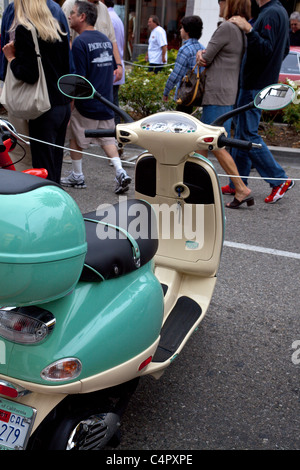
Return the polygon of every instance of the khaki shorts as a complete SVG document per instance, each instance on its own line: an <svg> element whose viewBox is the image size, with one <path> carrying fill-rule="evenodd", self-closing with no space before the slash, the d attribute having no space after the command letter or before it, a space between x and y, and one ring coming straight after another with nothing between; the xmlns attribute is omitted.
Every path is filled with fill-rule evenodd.
<svg viewBox="0 0 300 470"><path fill-rule="evenodd" d="M98 129L111 129L115 128L115 123L114 119L106 120L96 120L84 117L78 111L74 106L71 116L69 126L69 132L70 138L74 138L78 146L83 149L87 149L91 143L95 143L102 146L105 145L115 145L115 138L111 137L91 138L85 137L84 131L87 129L91 130Z"/></svg>

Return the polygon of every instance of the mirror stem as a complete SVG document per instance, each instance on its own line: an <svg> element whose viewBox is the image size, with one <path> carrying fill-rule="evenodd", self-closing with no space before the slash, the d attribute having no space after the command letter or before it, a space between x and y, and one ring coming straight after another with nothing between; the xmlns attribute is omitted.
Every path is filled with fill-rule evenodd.
<svg viewBox="0 0 300 470"><path fill-rule="evenodd" d="M233 110L228 112L221 116L211 123L211 125L220 126L222 126L226 120L227 121L230 118L234 117L236 115L246 111L250 109L254 108L254 101L253 101L248 104L238 108L234 109Z"/></svg>
<svg viewBox="0 0 300 470"><path fill-rule="evenodd" d="M115 112L121 116L121 117L124 121L126 123L134 122L134 120L124 111L118 107L113 103L105 98L99 93L96 90L93 96L93 97L97 99L110 108Z"/></svg>

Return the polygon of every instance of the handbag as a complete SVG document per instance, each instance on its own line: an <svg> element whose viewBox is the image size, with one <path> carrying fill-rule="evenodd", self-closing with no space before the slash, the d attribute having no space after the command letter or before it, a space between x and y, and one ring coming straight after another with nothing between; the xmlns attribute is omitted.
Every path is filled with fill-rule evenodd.
<svg viewBox="0 0 300 470"><path fill-rule="evenodd" d="M186 75L183 77L177 92L177 99L176 101L178 105L189 106L193 105L196 106L201 106L204 93L205 85L206 69L200 73L200 66L196 65L192 70L188 71ZM197 73L194 72L197 66Z"/></svg>
<svg viewBox="0 0 300 470"><path fill-rule="evenodd" d="M10 63L8 63L7 71L0 99L1 103L11 115L27 120L35 119L50 109L51 106L49 98L47 85L44 72L35 28L32 28L31 31L37 56L39 75L39 79L34 84L30 84L16 78L11 70Z"/></svg>

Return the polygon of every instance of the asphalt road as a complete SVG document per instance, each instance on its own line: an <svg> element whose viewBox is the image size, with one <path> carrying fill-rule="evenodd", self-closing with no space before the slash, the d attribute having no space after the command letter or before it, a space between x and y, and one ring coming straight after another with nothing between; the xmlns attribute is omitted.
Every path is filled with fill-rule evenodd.
<svg viewBox="0 0 300 470"><path fill-rule="evenodd" d="M273 205L264 204L264 197L269 194L269 186L263 181L252 180L250 185L255 199L254 208L226 209L226 241L223 252L215 291L206 317L181 354L158 381L150 377L143 377L123 419L120 450L271 450L280 449L291 450L300 449L300 356L300 345L300 316L299 296L300 250L299 228L300 216L300 180L295 186L281 201ZM116 202L118 198L113 193L113 170L106 160L84 156L84 171L88 188L81 190L73 189L69 190L83 212L95 209L99 204ZM290 176L300 179L300 157L299 163L281 162ZM133 176L135 167L126 165L127 171ZM227 184L227 178L220 177L221 184ZM127 196L134 196L133 184ZM238 247L230 247L228 242L236 242ZM254 250L250 247L262 247L262 251ZM224 172L215 164L219 175ZM68 170L70 165L64 163L64 170ZM230 200L230 196L224 196L225 203ZM249 245L242 250L240 244ZM254 170L251 176L258 176Z"/></svg>

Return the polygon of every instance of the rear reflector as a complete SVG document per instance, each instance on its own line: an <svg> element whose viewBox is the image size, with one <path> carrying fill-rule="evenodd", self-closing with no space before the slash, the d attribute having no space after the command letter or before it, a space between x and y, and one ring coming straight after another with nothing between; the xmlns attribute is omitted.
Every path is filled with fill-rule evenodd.
<svg viewBox="0 0 300 470"><path fill-rule="evenodd" d="M17 398L18 396L18 391L14 388L13 388L3 385L0 384L0 394L1 394L8 397L13 398Z"/></svg>
<svg viewBox="0 0 300 470"><path fill-rule="evenodd" d="M152 360L152 356L149 357L144 361L141 363L138 370L140 371L148 365Z"/></svg>

